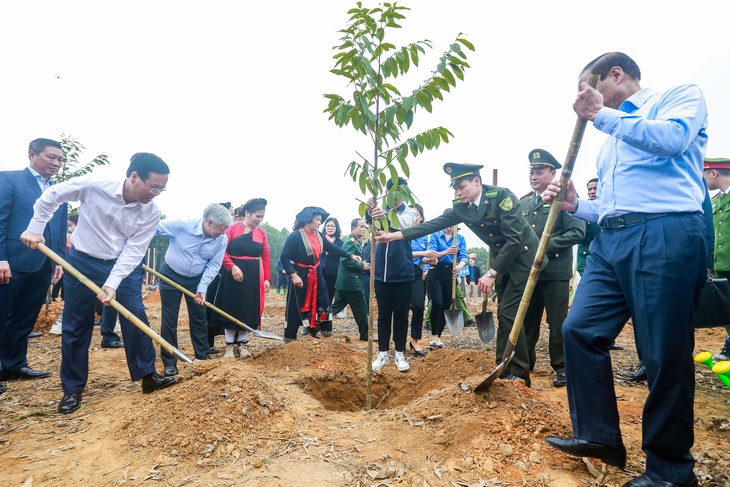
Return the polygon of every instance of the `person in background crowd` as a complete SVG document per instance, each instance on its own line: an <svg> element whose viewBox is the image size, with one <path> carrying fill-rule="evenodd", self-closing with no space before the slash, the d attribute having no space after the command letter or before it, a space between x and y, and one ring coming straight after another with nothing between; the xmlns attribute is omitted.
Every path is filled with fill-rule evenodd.
<svg viewBox="0 0 730 487"><path fill-rule="evenodd" d="M717 278L730 278L730 232L724 232L722 226L726 214L730 213L730 196L728 192L730 188L730 158L705 158L703 175L709 190L718 191L711 201L714 226L714 243L712 251L714 273ZM728 335L720 352L713 356L714 361L723 361L730 360L730 322L725 329Z"/></svg>
<svg viewBox="0 0 730 487"><path fill-rule="evenodd" d="M593 242L584 275L563 328L568 397L573 430L573 437L548 436L544 439L551 446L570 455L597 458L607 464L626 468L626 452L621 433L609 346L631 318L638 353L645 365L649 392L644 405L642 449L646 454L646 472L626 483L625 487L696 487L698 483L690 450L693 443L695 365L692 358L694 343L692 322L695 305L706 277L708 235L702 210L707 192L703 179L703 160L707 142L708 113L704 97L697 85L687 84L658 93L640 86L641 73L637 63L624 53L608 52L591 61L580 73L579 92L573 107L578 116L609 136L597 157L598 197L594 201L578 199L572 183L568 182L561 208L584 220L598 222L603 229ZM560 188L556 179L544 194L544 201L551 204ZM595 89L586 82L591 73L601 77Z"/></svg>
<svg viewBox="0 0 730 487"><path fill-rule="evenodd" d="M468 271L470 272L467 276L467 288L466 299L471 302L477 300L479 296L478 282L481 277L481 270L476 264L476 254L469 254Z"/></svg>
<svg viewBox="0 0 730 487"><path fill-rule="evenodd" d="M441 340L441 336L446 324L445 311L456 304L452 302L452 292L453 282L457 277L458 273L467 265L468 256L464 237L460 235L454 236L454 226L449 226L430 235L429 240L428 250L436 252L438 263L431 267L426 277L426 281L431 299L431 338L428 345L433 348L443 348L444 344ZM456 260L457 266L453 267Z"/></svg>
<svg viewBox="0 0 730 487"><path fill-rule="evenodd" d="M216 306L254 330L260 329L266 294L270 288L270 252L267 233L260 225L265 215L267 200L260 198L255 198L248 201L240 208L239 213L243 215L242 219L236 222L225 231L228 243L223 259L224 272L219 289L216 295ZM237 357L246 358L252 354L244 347L249 341L247 330L217 314L212 317L213 326L221 325L225 328L226 350L223 358L230 359Z"/></svg>
<svg viewBox="0 0 730 487"><path fill-rule="evenodd" d="M114 299L149 327L142 299L142 273L141 262L160 220L160 210L151 201L165 190L169 173L168 165L158 156L148 153L133 154L125 179L121 181L78 178L53 186L36 201L33 216L26 231L21 235L21 242L32 248L44 241L43 232L49 219L59 206L68 201L80 201L79 224L71 237L72 245L67 261L87 278L102 288L103 293L96 295L75 277L67 274L65 285L66 300L63 313L61 380L64 395L58 405L58 412L62 414L72 413L79 408L88 377L88 351L93 331L94 305L97 299L108 305ZM131 380L142 380L142 392L147 394L175 384L175 379L162 376L155 371L155 350L151 338L125 318L121 316L121 327L126 343L125 351Z"/></svg>
<svg viewBox="0 0 730 487"><path fill-rule="evenodd" d="M338 247L325 238L317 230L320 226L323 218L326 219L329 215L324 209L317 207L305 207L296 215L293 231L285 241L280 258L290 280L289 290L287 294L286 325L284 335L286 343L295 340L298 328L304 326L312 337L319 337L320 328L323 336L332 336L332 323L329 318L330 304L320 264L322 252L326 250L333 256L346 258L361 262L362 259Z"/></svg>
<svg viewBox="0 0 730 487"><path fill-rule="evenodd" d="M339 258L327 259L328 252L324 251L322 258L322 272L327 286L327 290L331 303L334 299L335 291L335 284L338 277ZM342 248L344 243L341 237L341 229L338 220L332 217L328 217L323 226L323 234L325 238L338 247Z"/></svg>
<svg viewBox="0 0 730 487"><path fill-rule="evenodd" d="M208 287L220 269L228 242L225 231L232 223L232 218L227 208L217 204L211 204L204 210L202 219L185 221L175 220L161 220L155 236L166 236L170 239L161 274L195 295L194 299L162 279L159 286L162 309L160 336L174 347L178 348L178 320L181 300L185 297L191 342L194 350L195 360L209 360L208 327L205 312ZM177 359L162 347L160 351L166 377L178 375Z"/></svg>
<svg viewBox="0 0 730 487"><path fill-rule="evenodd" d="M336 291L331 313L336 314L344 310L348 303L352 310L359 332L359 340L368 341L368 312L362 285L362 276L370 270L370 263L342 258L338 270L338 277L335 285ZM366 222L361 218L357 218L351 221L351 233L344 242L342 249L362 259L362 240L366 234L368 228Z"/></svg>
<svg viewBox="0 0 730 487"><path fill-rule="evenodd" d="M67 223L67 229L68 227L66 242L66 250L63 257L67 254L71 246L70 236L74 231L78 222L78 214L73 214L68 216ZM59 315L58 319L52 326L49 331L50 334L57 335L61 335L62 331L62 315ZM55 296L52 293L52 302L57 297L60 289L60 296L62 300L64 299L62 282L63 284L63 279L60 279L53 287L53 292Z"/></svg>
<svg viewBox="0 0 730 487"><path fill-rule="evenodd" d="M422 348L420 344L423 329L426 293L426 274L432 265L437 264L437 252L428 249L429 240L429 236L424 236L414 239L410 242L413 258L414 276L415 276L411 289L411 339L409 343L409 347L413 353L419 356L425 356L426 352ZM416 204L410 207L416 210L417 216L414 226L420 224L425 220L423 208L420 204Z"/></svg>
<svg viewBox="0 0 730 487"><path fill-rule="evenodd" d="M277 277L276 294L279 295L282 291L286 295L288 284L288 277L285 270L282 265L280 259L277 259L276 263L277 273Z"/></svg>
<svg viewBox="0 0 730 487"><path fill-rule="evenodd" d="M28 248L21 242L21 234L32 220L34 201L54 185L52 178L60 169L65 161L61 144L55 140L39 138L30 142L28 151L29 167L18 171L0 171L0 364L0 380L33 379L47 377L50 372L32 369L27 361L28 339L47 296L50 284L58 282L63 274L63 270L42 253ZM54 213L48 215L49 224L40 229L41 239L46 242L49 248L61 256L65 254L67 228L67 204L57 206ZM0 393L6 389L0 384Z"/></svg>
<svg viewBox="0 0 730 487"><path fill-rule="evenodd" d="M570 282L573 272L573 247L581 242L585 236L585 222L573 218L564 211L560 211L557 215L546 252L549 261L547 265L540 273L524 318L524 325L530 357L530 370L534 369L536 362L536 348L539 337L543 314L546 313L549 330L549 348L550 364L555 372L553 386L564 387L566 382L563 347L562 326L568 312L570 293ZM542 236L550 211L550 206L544 203L541 196L562 166L548 151L541 149L533 149L527 157L530 163L529 180L532 191L519 200L523 215L534 230L538 238Z"/></svg>

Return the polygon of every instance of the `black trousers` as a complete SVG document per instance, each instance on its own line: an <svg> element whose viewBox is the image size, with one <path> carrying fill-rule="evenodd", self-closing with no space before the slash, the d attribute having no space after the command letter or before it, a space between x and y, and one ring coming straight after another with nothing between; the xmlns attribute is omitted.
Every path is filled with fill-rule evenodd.
<svg viewBox="0 0 730 487"><path fill-rule="evenodd" d="M190 336L196 359L205 360L209 358L208 330L205 307L195 303L194 299L164 281L160 279L160 295L162 308L161 329L160 336L174 347L178 349L178 337L177 333L179 313L181 301L184 296L188 312ZM162 265L161 273L165 276L193 293L197 293L197 287L203 275L186 277L176 273L166 263ZM162 361L165 366L177 364L177 358L161 347L160 352Z"/></svg>
<svg viewBox="0 0 730 487"><path fill-rule="evenodd" d="M3 371L16 371L27 365L28 334L32 331L38 316L45 300L52 276L52 268L51 261L47 258L44 264L38 271L30 273L13 271L9 284L0 284L0 359Z"/></svg>
<svg viewBox="0 0 730 487"><path fill-rule="evenodd" d="M549 353L551 366L555 372L564 372L564 352L562 330L563 323L568 313L570 286L570 280L538 280L535 286L531 300L524 319L524 326L530 358L530 370L533 370L536 362L536 345L539 339L540 329L544 309L546 312L549 325Z"/></svg>
<svg viewBox="0 0 730 487"><path fill-rule="evenodd" d="M391 283L375 280L375 290L378 307L378 343L379 351L386 353L389 349L391 334L395 345L395 350L399 352L405 352L408 328L408 315L410 303L412 281Z"/></svg>

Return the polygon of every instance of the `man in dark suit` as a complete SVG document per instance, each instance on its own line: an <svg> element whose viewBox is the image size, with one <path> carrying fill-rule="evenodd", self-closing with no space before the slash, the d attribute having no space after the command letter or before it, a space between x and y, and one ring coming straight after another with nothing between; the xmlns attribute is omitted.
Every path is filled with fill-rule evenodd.
<svg viewBox="0 0 730 487"><path fill-rule="evenodd" d="M368 311L363 288L363 274L371 269L369 262L360 262L341 258L336 281L334 301L332 307L332 315L342 312L349 303L359 330L359 338L363 341L368 341ZM362 258L363 254L361 240L366 236L368 226L363 218L357 218L351 222L351 234L346 238L342 248L352 254Z"/></svg>
<svg viewBox="0 0 730 487"><path fill-rule="evenodd" d="M33 206L37 198L53 184L52 178L63 165L64 158L60 142L48 139L37 139L30 142L28 155L30 162L29 167L19 171L0 171L0 357L3 380L26 379L35 379L48 376L50 372L32 369L27 362L28 336L32 330L44 301L51 282L58 282L62 275L62 268L53 264L44 254L30 249L21 242L20 235L25 230L33 215ZM61 255L65 253L67 225L67 204L58 208L44 232L44 237L50 248Z"/></svg>
<svg viewBox="0 0 730 487"><path fill-rule="evenodd" d="M380 243L403 239L410 240L463 222L483 241L490 247L491 267L479 281L479 290L488 293L498 278L497 290L499 297L498 319L500 324L497 337L497 362L501 361L539 243L538 238L521 213L517 197L507 188L483 185L479 172L481 165L446 163L443 170L450 176L456 195L452 209L432 220L399 232L379 232L377 238ZM515 348L515 355L509 364L503 378L514 380L522 379L530 387L528 348L523 328L520 333Z"/></svg>
<svg viewBox="0 0 730 487"><path fill-rule="evenodd" d="M570 282L573 272L573 246L579 244L585 236L586 223L573 218L562 210L557 215L546 252L550 262L540 274L524 319L524 325L530 357L530 369L534 369L536 361L536 345L539 338L543 312L547 311L547 320L549 324L549 353L551 365L556 374L552 385L563 388L566 384L562 330L562 325L567 315L569 306ZM541 149L534 149L529 153L530 169L529 178L532 191L521 198L520 203L523 215L539 238L543 234L550 210L550 205L543 202L541 194L555 177L556 171L563 166L548 152Z"/></svg>

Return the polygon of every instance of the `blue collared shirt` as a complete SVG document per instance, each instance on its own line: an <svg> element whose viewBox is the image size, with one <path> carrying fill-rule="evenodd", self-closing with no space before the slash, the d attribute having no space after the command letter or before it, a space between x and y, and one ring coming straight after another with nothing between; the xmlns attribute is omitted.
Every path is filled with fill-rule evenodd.
<svg viewBox="0 0 730 487"><path fill-rule="evenodd" d="M617 110L605 107L600 110L594 121L594 127L611 136L600 150L597 160L599 182L596 200L579 200L575 216L588 221L601 221L606 217L635 212L648 213L691 212L701 211L705 193L703 178L703 162L707 141L706 129L708 122L707 110L703 93L696 85L686 84L659 94L647 88L641 90L622 103Z"/></svg>
<svg viewBox="0 0 730 487"><path fill-rule="evenodd" d="M54 183L52 179L49 178L47 181L36 171L31 167L27 167L36 180L42 192L48 189Z"/></svg>
<svg viewBox="0 0 730 487"><path fill-rule="evenodd" d="M453 246L453 233L447 241L444 230L440 230L430 235L428 249L438 252L444 251ZM457 262L461 262L468 263L468 256L465 239L462 235L458 235L457 241L458 243ZM453 264L453 255L449 254L439 259L439 263L449 264Z"/></svg>
<svg viewBox="0 0 730 487"><path fill-rule="evenodd" d="M206 237L203 231L203 219L183 221L177 220L161 220L155 235L164 235L170 237L170 245L165 256L165 261L170 268L178 274L188 277L202 276L196 292L207 293L207 288L221 268L224 254L228 241L225 233L217 238Z"/></svg>
<svg viewBox="0 0 730 487"><path fill-rule="evenodd" d="M422 252L428 250L428 246L429 236L424 236L416 238L410 241L412 253L418 252ZM429 263L422 262L423 257L414 257L413 261L414 265L419 266L426 272L430 267Z"/></svg>

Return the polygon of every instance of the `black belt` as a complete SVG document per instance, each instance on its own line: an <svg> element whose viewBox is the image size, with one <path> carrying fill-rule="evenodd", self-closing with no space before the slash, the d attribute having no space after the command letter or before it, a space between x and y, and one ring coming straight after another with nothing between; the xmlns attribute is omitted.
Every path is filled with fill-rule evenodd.
<svg viewBox="0 0 730 487"><path fill-rule="evenodd" d="M632 225L672 215L679 215L682 213L628 213L626 214L604 218L599 224L602 230L614 230L623 228Z"/></svg>

